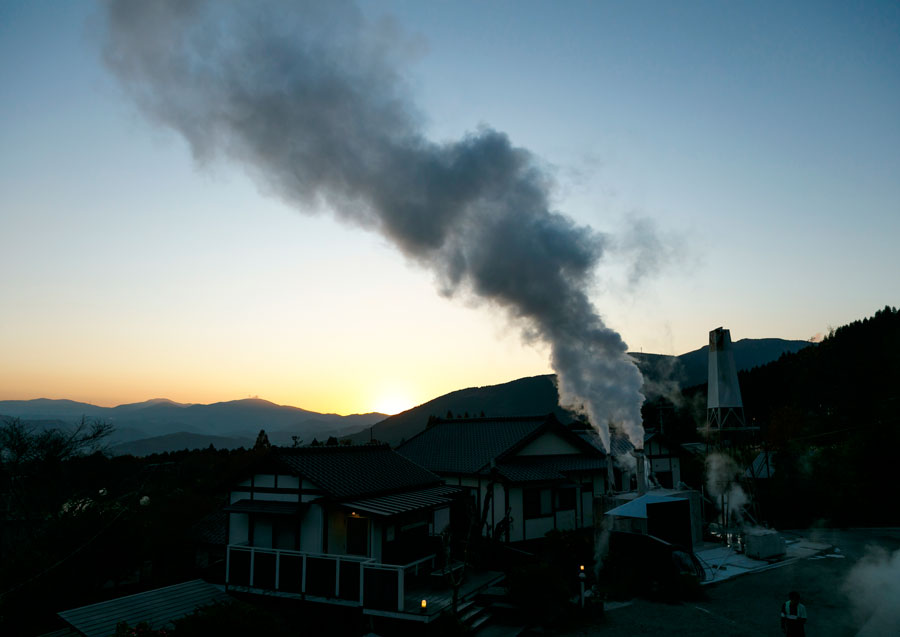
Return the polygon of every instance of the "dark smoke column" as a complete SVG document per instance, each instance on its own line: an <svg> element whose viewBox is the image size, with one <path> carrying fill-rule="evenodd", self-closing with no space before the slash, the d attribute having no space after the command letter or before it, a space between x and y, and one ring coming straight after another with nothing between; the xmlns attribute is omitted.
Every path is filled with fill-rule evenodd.
<svg viewBox="0 0 900 637"><path fill-rule="evenodd" d="M128 93L150 118L183 134L199 162L223 157L241 163L263 186L303 212L325 207L345 221L375 230L391 240L406 256L437 274L443 294L471 293L504 310L521 327L526 340L540 339L551 346L551 363L558 377L561 404L587 414L608 447L608 422L623 428L638 446L642 446L640 373L628 357L621 337L604 325L587 295L587 287L605 249L605 237L548 208L549 180L529 151L512 146L505 134L486 128L453 143L436 144L423 137L421 123L401 80L397 30L368 23L354 5L341 1L228 3L169 1L108 3L104 59Z"/></svg>

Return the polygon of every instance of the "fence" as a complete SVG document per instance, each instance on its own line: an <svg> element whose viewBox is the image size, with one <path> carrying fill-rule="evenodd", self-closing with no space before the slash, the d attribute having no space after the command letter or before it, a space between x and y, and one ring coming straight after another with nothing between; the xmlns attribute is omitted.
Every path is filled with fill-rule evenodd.
<svg viewBox="0 0 900 637"><path fill-rule="evenodd" d="M404 595L408 579L433 570L436 555L430 555L404 565L398 565L379 563L372 558L349 555L324 554L236 545L229 545L226 560L226 585L274 592L337 601L379 610L404 612Z"/></svg>

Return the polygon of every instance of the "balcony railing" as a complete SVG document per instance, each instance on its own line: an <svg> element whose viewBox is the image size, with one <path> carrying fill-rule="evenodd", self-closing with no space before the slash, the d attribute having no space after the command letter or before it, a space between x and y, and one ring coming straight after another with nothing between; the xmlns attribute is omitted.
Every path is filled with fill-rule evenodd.
<svg viewBox="0 0 900 637"><path fill-rule="evenodd" d="M315 598L385 611L404 612L404 595L408 579L433 570L436 556L430 555L404 565L385 564L368 557L314 553L236 545L229 545L226 560L226 582L227 586L242 587Z"/></svg>

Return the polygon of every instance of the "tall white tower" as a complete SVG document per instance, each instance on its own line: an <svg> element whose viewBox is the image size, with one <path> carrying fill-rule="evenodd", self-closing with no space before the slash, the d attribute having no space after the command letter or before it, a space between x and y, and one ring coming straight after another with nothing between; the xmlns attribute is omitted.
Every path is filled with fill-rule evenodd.
<svg viewBox="0 0 900 637"><path fill-rule="evenodd" d="M746 427L743 406L733 354L730 330L720 327L709 332L709 356L707 430L743 429Z"/></svg>

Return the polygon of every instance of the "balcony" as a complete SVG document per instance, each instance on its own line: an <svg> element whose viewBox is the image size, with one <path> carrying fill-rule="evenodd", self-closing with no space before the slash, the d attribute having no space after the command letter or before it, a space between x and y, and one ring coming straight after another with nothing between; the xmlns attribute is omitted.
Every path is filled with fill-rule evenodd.
<svg viewBox="0 0 900 637"><path fill-rule="evenodd" d="M433 571L436 555L430 555L404 565L383 564L367 557L312 553L289 550L261 548L229 544L226 563L226 585L231 589L280 595L401 613L406 611L405 596L407 584Z"/></svg>
<svg viewBox="0 0 900 637"><path fill-rule="evenodd" d="M403 565L385 564L368 557L314 553L229 544L226 562L226 585L229 590L285 597L362 608L365 614L381 615L426 622L433 620L451 604L452 591L445 581L433 576L436 556L432 554ZM470 573L460 591L460 601L503 578L500 572ZM426 608L421 607L421 599L430 600Z"/></svg>

